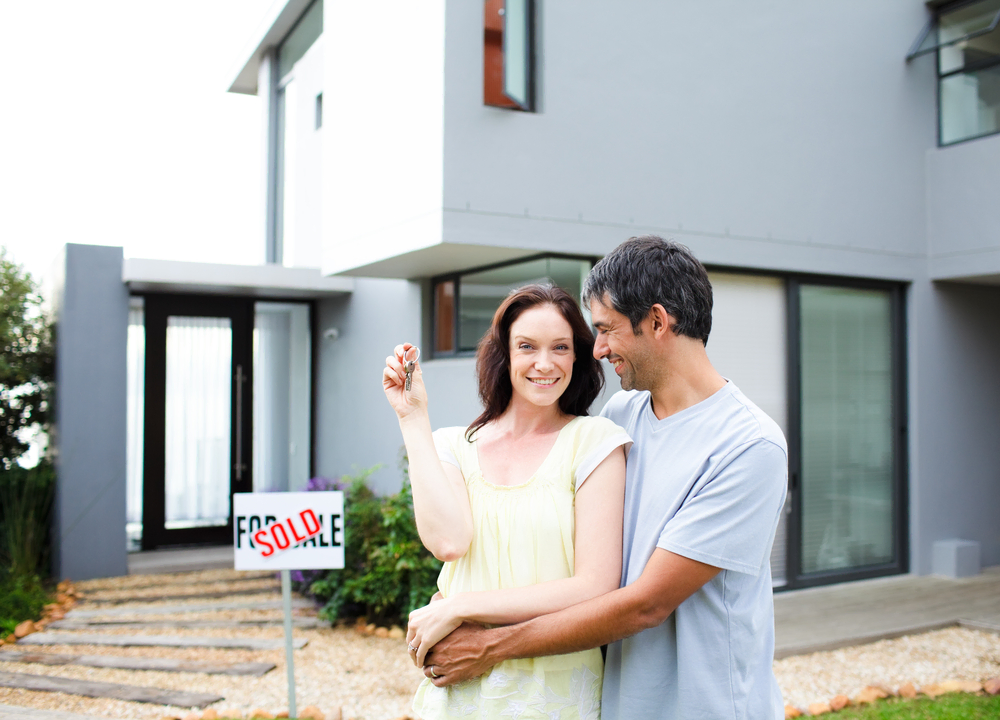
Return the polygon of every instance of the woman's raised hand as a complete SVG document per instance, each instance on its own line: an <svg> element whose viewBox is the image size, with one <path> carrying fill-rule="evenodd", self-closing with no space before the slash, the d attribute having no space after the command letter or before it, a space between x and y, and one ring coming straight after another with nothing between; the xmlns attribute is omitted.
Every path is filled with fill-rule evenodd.
<svg viewBox="0 0 1000 720"><path fill-rule="evenodd" d="M406 377L405 366L407 359L413 360L414 355L419 356L419 350L412 343L404 343L395 347L392 355L386 358L386 366L383 371L383 387L390 404L400 419L406 417L416 410L427 408L427 396L425 387L422 380L422 372L419 361L415 360L411 378L410 390L406 390Z"/></svg>

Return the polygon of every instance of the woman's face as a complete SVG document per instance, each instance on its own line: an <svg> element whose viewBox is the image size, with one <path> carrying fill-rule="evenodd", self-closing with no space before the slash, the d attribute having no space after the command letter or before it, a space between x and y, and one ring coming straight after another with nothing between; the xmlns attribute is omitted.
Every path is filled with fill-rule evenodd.
<svg viewBox="0 0 1000 720"><path fill-rule="evenodd" d="M556 403L570 383L575 358L572 327L555 306L546 304L533 307L523 312L511 325L509 343L510 365L510 377L515 397L520 396L535 405L546 406Z"/></svg>

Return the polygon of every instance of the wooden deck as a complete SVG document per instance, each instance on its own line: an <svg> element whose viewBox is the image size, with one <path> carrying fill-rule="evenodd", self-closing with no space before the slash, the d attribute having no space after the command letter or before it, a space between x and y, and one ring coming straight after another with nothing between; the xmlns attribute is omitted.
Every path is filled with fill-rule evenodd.
<svg viewBox="0 0 1000 720"><path fill-rule="evenodd" d="M985 569L979 576L958 580L929 576L904 575L775 594L776 658L854 645L961 624L969 627L1000 632L1000 566Z"/></svg>

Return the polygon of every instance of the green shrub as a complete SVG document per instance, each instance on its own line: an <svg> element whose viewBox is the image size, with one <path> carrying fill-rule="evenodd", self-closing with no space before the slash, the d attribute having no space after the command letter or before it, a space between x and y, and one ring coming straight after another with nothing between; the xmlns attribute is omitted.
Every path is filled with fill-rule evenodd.
<svg viewBox="0 0 1000 720"><path fill-rule="evenodd" d="M405 623L410 611L426 604L437 590L436 581L442 564L423 547L417 533L413 511L412 494L404 459L404 478L401 490L393 495L380 497L368 487L367 479L376 468L363 471L356 477L344 476L339 483L326 484L311 482L309 487L317 489L343 489L345 493L345 569L324 571L309 584L308 592L324 605L320 615L330 621L341 618L363 616L376 623Z"/></svg>
<svg viewBox="0 0 1000 720"><path fill-rule="evenodd" d="M8 572L0 572L0 637L5 637L14 631L17 624L28 619L38 619L41 615L44 605L49 601L47 591L37 576L18 576L12 575Z"/></svg>
<svg viewBox="0 0 1000 720"><path fill-rule="evenodd" d="M5 574L24 580L37 576L48 577L49 543L49 532L55 484L55 474L52 462L44 460L32 469L25 469L15 464L6 470L0 469L0 566Z"/></svg>

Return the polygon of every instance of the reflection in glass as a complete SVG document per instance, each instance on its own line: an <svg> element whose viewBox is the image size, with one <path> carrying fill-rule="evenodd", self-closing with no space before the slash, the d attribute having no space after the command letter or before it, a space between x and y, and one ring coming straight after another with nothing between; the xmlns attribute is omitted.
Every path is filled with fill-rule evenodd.
<svg viewBox="0 0 1000 720"><path fill-rule="evenodd" d="M1000 64L974 72L954 74L940 79L941 144L948 144L1000 131Z"/></svg>
<svg viewBox="0 0 1000 720"><path fill-rule="evenodd" d="M506 0L505 7L503 39L504 79L504 94L523 109L529 109L529 74L530 70L529 43L530 21L528 0Z"/></svg>
<svg viewBox="0 0 1000 720"><path fill-rule="evenodd" d="M165 469L165 528L171 529L225 525L228 521L230 510L232 330L230 318L169 316L167 324L166 353Z"/></svg>
<svg viewBox="0 0 1000 720"><path fill-rule="evenodd" d="M802 285L800 297L802 418L802 572L807 573L858 568L891 562L894 558L893 537L893 490L891 298L885 291Z"/></svg>
<svg viewBox="0 0 1000 720"><path fill-rule="evenodd" d="M464 351L474 350L491 323L495 312L503 300L514 289L530 283L548 283L562 288L579 301L582 289L582 282L590 268L590 262L585 260L554 258L540 258L529 261L464 275L460 278L459 297L459 350Z"/></svg>
<svg viewBox="0 0 1000 720"><path fill-rule="evenodd" d="M301 303L256 302L255 308L253 347L253 492L290 491L303 490L309 479L311 449L310 435L311 401L310 393L311 357L309 306Z"/></svg>

